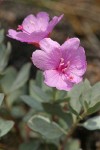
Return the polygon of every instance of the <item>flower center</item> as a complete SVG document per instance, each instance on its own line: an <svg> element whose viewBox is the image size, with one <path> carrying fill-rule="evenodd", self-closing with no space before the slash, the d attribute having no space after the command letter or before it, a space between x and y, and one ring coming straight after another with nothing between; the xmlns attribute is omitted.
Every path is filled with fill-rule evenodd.
<svg viewBox="0 0 100 150"><path fill-rule="evenodd" d="M61 57L59 65L57 69L59 72L64 73L66 72L70 64L70 62L69 60L66 65L64 62L64 59L62 58Z"/></svg>

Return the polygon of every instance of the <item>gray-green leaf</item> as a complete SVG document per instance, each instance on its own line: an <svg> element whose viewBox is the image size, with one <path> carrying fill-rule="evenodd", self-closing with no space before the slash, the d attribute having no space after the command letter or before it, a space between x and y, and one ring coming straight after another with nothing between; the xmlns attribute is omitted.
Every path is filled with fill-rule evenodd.
<svg viewBox="0 0 100 150"><path fill-rule="evenodd" d="M67 133L59 126L59 125L54 122L52 122L47 118L43 116L39 115L36 115L30 119L28 123L28 126L34 131L39 133L44 137L48 139L55 139L60 137L65 134Z"/></svg>
<svg viewBox="0 0 100 150"><path fill-rule="evenodd" d="M39 87L34 84L33 80L31 80L30 83L30 94L34 100L36 100L42 102L49 102L50 100L49 94L48 96L40 87Z"/></svg>
<svg viewBox="0 0 100 150"><path fill-rule="evenodd" d="M7 48L5 45L1 44L0 47L0 72L2 72L6 66L8 62L10 53L11 53L11 45L8 41L7 46Z"/></svg>
<svg viewBox="0 0 100 150"><path fill-rule="evenodd" d="M10 91L13 91L17 89L22 87L27 81L29 77L29 73L31 65L32 64L28 63L24 65L20 71L14 82L11 87Z"/></svg>
<svg viewBox="0 0 100 150"><path fill-rule="evenodd" d="M75 140L69 139L65 146L64 150L80 150L80 142L77 140Z"/></svg>
<svg viewBox="0 0 100 150"><path fill-rule="evenodd" d="M91 118L87 120L87 121L82 124L82 126L89 130L93 130L100 129L100 116L96 116L96 117Z"/></svg>
<svg viewBox="0 0 100 150"><path fill-rule="evenodd" d="M33 108L37 111L43 111L43 107L41 103L38 101L34 100L31 96L26 95L22 95L24 96L21 96L21 99L29 106Z"/></svg>
<svg viewBox="0 0 100 150"><path fill-rule="evenodd" d="M39 144L40 146L39 142L34 140L35 141L31 141L24 143L22 143L19 148L19 150L38 150Z"/></svg>
<svg viewBox="0 0 100 150"><path fill-rule="evenodd" d="M2 93L0 93L0 107L2 103L2 102L4 98L4 94Z"/></svg>
<svg viewBox="0 0 100 150"><path fill-rule="evenodd" d="M1 119L0 120L0 137L4 136L6 134L10 131L14 124L14 122L12 121L8 121Z"/></svg>

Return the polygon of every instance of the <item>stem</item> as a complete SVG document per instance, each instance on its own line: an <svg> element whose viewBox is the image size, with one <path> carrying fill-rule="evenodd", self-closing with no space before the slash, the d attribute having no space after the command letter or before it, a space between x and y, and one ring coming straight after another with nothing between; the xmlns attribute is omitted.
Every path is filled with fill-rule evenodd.
<svg viewBox="0 0 100 150"><path fill-rule="evenodd" d="M84 112L75 122L72 126L65 138L60 149L60 150L64 150L65 145L69 138L73 133L77 126L77 125L80 121L81 120L86 116L86 112Z"/></svg>

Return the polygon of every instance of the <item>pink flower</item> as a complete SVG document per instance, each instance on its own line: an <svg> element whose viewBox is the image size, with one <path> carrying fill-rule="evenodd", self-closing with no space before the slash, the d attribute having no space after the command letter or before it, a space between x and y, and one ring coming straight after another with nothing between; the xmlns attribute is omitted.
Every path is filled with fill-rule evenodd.
<svg viewBox="0 0 100 150"><path fill-rule="evenodd" d="M71 38L66 41L60 46L57 42L50 39L51 38L46 38L42 40L41 40L39 44L40 44L40 48L43 50L36 50L32 55L32 61L34 65L42 70L43 70L45 79L44 81L48 86L55 87L60 90L64 90L69 91L73 86L73 85L78 83L81 82L83 77L82 77L86 70L86 66L87 66L85 54L84 48L80 46L80 40L77 38Z"/></svg>
<svg viewBox="0 0 100 150"><path fill-rule="evenodd" d="M33 15L32 14L26 17L22 23L22 25L18 25L18 26L17 30L20 30L17 32L16 30L10 29L8 31L8 35L9 37L20 41L23 42L32 43L30 44L38 45L38 44L43 38L48 37L50 33L51 33L53 29L60 20L62 19L63 15L59 16L60 17L55 16L50 22L49 19L49 15L45 12L39 12L36 16L36 17Z"/></svg>

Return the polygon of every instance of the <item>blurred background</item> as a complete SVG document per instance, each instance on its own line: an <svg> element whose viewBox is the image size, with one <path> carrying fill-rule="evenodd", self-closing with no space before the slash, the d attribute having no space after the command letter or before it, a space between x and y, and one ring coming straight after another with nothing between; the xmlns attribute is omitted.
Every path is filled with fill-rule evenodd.
<svg viewBox="0 0 100 150"><path fill-rule="evenodd" d="M84 47L86 51L87 61L88 65L87 70L85 77L88 78L92 85L93 84L99 81L100 81L100 0L0 0L0 29L5 29L5 36L7 33L8 29L12 28L16 29L18 24L21 24L23 20L27 15L31 14L35 14L40 11L45 11L49 13L51 18L54 16L58 16L62 14L64 14L64 16L60 23L55 27L51 35L52 39L57 41L61 44L69 37L76 37L80 38L82 46ZM12 45L12 51L8 65L11 65L15 67L19 70L24 63L29 62L32 60L30 58L32 53L36 48L31 45L24 43L11 39L6 36L5 41L5 42L10 41ZM94 140L96 141L100 141L100 133L99 131L91 132L79 129L75 133L74 137L80 137L83 142L83 147L89 144L93 144ZM36 69L35 66L32 66L31 71L31 78L35 77L36 73ZM86 137L88 134L88 139L86 142Z"/></svg>

